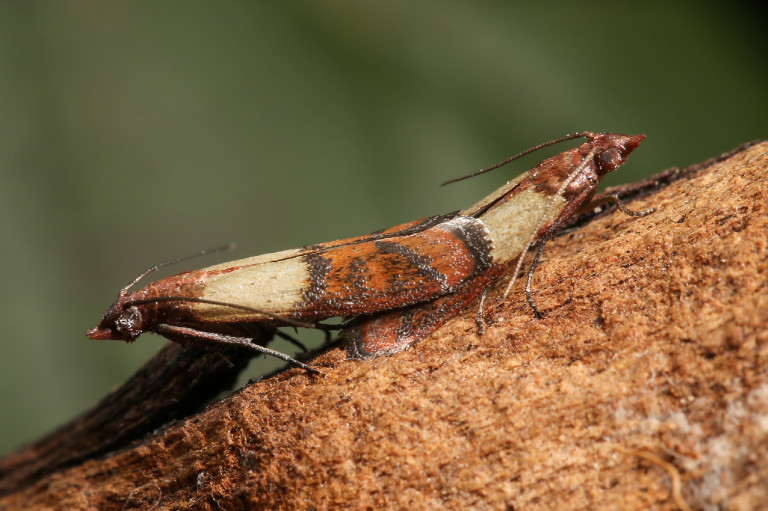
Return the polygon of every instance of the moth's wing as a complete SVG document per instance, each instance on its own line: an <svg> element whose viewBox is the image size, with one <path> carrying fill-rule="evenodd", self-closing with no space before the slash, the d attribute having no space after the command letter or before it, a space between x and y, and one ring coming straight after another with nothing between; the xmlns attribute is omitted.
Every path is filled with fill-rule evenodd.
<svg viewBox="0 0 768 511"><path fill-rule="evenodd" d="M491 265L491 241L487 230L481 220L451 214L402 225L371 235L231 262L185 274L182 283L177 276L167 285L174 288L162 292L179 296L193 296L203 300L191 304L185 312L198 322L222 322L233 323L271 319L275 315L308 322L334 317L376 313L430 300L459 288ZM222 303L240 305L240 308L228 306Z"/></svg>
<svg viewBox="0 0 768 511"><path fill-rule="evenodd" d="M455 316L465 308L487 288L491 285L498 275L503 271L502 267L494 266L479 275L454 293L448 294L427 302L370 316L361 316L351 321L341 334L345 341L348 353L353 358L372 358L393 354L407 349L422 340Z"/></svg>
<svg viewBox="0 0 768 511"><path fill-rule="evenodd" d="M238 260L226 262L205 268L201 271L207 272L230 271L234 268L262 265L304 257L334 249L351 246L373 241L414 234L423 231L457 216L459 212L454 212L446 214L430 217L402 224L386 229L356 237L305 246L287 250L255 256Z"/></svg>
<svg viewBox="0 0 768 511"><path fill-rule="evenodd" d="M378 240L408 235L418 233L458 216L458 211L450 213L424 218L367 234L362 236L333 241L314 245L309 245L303 248L308 251L315 252L337 247L353 245Z"/></svg>
<svg viewBox="0 0 768 511"><path fill-rule="evenodd" d="M492 266L492 245L488 231L481 220L469 217L457 216L424 230L403 235L333 248L305 256L302 260L310 277L304 286L303 299L297 302L290 316L302 319L369 314L400 308L427 301L459 289Z"/></svg>

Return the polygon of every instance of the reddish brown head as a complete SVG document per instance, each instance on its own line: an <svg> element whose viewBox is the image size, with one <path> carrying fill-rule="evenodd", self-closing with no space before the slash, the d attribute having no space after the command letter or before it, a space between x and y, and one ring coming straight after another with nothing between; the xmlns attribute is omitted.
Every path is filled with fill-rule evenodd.
<svg viewBox="0 0 768 511"><path fill-rule="evenodd" d="M131 297L128 293L126 287L120 291L118 299L111 305L98 325L90 329L86 333L89 338L99 340L122 340L128 342L134 341L142 332L146 331L149 322L146 305L131 305Z"/></svg>
<svg viewBox="0 0 768 511"><path fill-rule="evenodd" d="M191 256L173 259L154 266L143 272L121 290L117 299L106 312L101 321L96 327L89 329L86 333L89 338L99 340L122 340L128 342L134 341L143 332L152 330L153 319L146 290L138 290L129 294L131 288L147 275L162 267L193 257L234 248L234 244L230 244L209 250L205 250ZM157 289L157 284L152 287ZM151 296L156 298L156 293Z"/></svg>
<svg viewBox="0 0 768 511"><path fill-rule="evenodd" d="M595 161L599 178L623 165L626 161L628 156L642 141L646 135L625 135L613 133L602 133L588 137L590 146L597 150L595 157Z"/></svg>

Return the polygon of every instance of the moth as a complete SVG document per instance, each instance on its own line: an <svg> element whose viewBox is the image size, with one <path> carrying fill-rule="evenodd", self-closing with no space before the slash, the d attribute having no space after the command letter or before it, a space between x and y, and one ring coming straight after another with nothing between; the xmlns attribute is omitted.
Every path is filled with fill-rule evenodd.
<svg viewBox="0 0 768 511"><path fill-rule="evenodd" d="M482 327L482 304L488 289L513 267L505 298L520 271L524 254L535 244L539 244L534 266L545 244L575 213L612 200L626 215L641 216L653 210L635 212L626 208L617 196L594 196L601 178L620 167L646 136L582 132L539 145L480 172L485 172L545 146L580 137L587 139L581 145L545 160L465 210L407 223L367 235L247 258L169 277L129 291L150 269L124 288L98 325L86 332L91 339L134 341L144 332L154 332L178 343L211 348L221 344L240 346L273 356L315 373L313 368L282 353L251 342L282 326L294 326L333 329L321 321L335 317L345 317L340 330L352 358L367 358L396 353L417 343L480 297L478 320ZM535 313L539 314L530 295L531 270L525 294Z"/></svg>

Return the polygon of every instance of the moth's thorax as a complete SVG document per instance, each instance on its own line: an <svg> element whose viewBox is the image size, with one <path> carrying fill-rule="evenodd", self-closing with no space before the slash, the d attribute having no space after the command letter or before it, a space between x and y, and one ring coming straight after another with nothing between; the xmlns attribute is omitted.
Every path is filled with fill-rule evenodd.
<svg viewBox="0 0 768 511"><path fill-rule="evenodd" d="M589 144L585 143L579 147L559 154L543 161L530 170L530 175L528 180L521 182L520 186L548 196L553 196L561 192L562 185L580 165L585 163L585 158L589 156ZM585 179L591 175L596 177L593 162L587 162L585 168L578 174L584 174ZM578 179L579 183L583 183L584 179ZM574 187L569 186L569 190ZM571 185L576 184L572 181Z"/></svg>

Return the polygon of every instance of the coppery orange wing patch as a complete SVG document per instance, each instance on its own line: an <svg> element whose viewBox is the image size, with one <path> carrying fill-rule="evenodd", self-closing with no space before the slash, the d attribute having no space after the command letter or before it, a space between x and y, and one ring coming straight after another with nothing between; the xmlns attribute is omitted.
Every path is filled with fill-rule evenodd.
<svg viewBox="0 0 768 511"><path fill-rule="evenodd" d="M491 266L488 232L476 218L457 217L426 230L406 236L388 238L313 254L307 257L311 278L304 301L297 306L294 317L300 317L308 310L312 315L345 316L373 313L406 306L449 293Z"/></svg>
<svg viewBox="0 0 768 511"><path fill-rule="evenodd" d="M454 293L444 295L432 301L397 310L385 312L374 316L362 316L354 320L344 331L342 335L346 342L349 355L354 358L372 358L395 353L406 349L422 340L466 307L495 280L504 269L504 266L495 266L483 272Z"/></svg>

